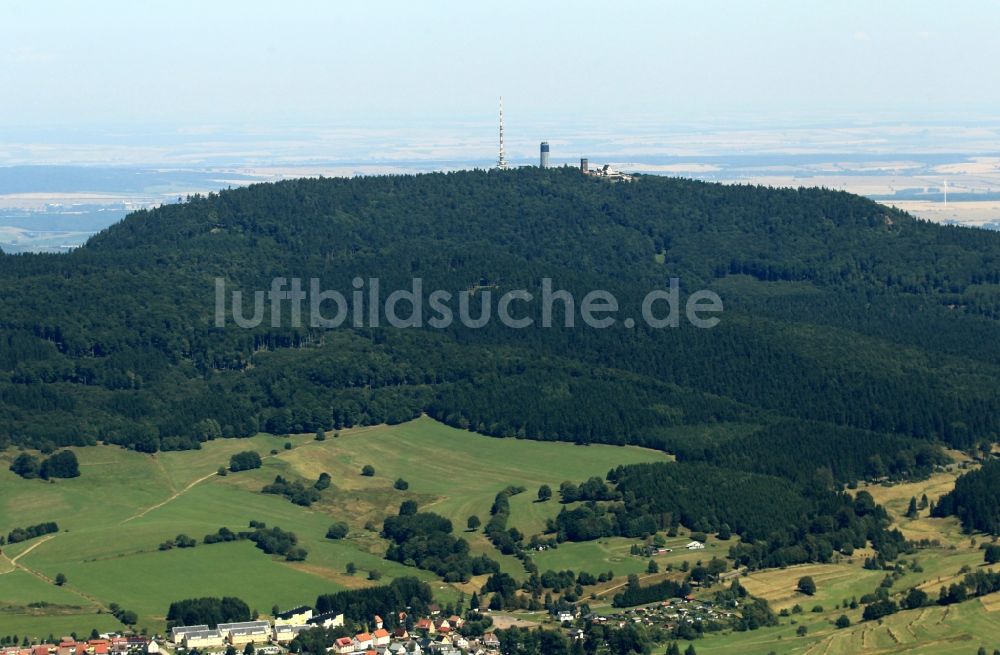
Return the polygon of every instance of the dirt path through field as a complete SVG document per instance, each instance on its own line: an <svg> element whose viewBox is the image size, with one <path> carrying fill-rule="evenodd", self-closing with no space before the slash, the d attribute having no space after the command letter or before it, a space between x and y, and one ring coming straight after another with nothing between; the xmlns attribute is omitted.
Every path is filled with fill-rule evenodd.
<svg viewBox="0 0 1000 655"><path fill-rule="evenodd" d="M166 499L154 505L147 508L136 514L121 521L119 525L121 525L144 516L150 512L166 505L185 493L197 485L217 475L217 473L213 472L202 477L190 483L181 490L174 493Z"/></svg>

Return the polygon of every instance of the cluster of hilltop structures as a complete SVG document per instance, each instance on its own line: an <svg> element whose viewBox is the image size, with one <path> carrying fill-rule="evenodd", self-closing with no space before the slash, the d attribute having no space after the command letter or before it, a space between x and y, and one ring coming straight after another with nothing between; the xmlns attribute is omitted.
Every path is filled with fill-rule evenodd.
<svg viewBox="0 0 1000 655"><path fill-rule="evenodd" d="M632 176L613 169L607 163L602 167L591 170L588 158L580 158L580 169L583 174L602 178L611 181L631 181ZM501 96L499 112L499 154L495 168L503 170L511 168L505 157L503 111L503 100ZM540 148L539 168L550 168L550 147L548 141L541 141Z"/></svg>
<svg viewBox="0 0 1000 655"><path fill-rule="evenodd" d="M626 182L631 181L633 176L614 169L608 163L600 167L591 168L589 162L589 158L580 158L580 170L582 174L597 177L616 182L622 181ZM544 141L540 144L539 167L544 169L550 167L550 147L548 141ZM508 164L501 154L501 158L498 161L497 168L504 169L509 168Z"/></svg>

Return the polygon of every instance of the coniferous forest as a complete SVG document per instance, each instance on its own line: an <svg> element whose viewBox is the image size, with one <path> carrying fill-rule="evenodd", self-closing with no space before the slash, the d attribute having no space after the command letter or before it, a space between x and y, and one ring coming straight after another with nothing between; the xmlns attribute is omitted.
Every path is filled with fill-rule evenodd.
<svg viewBox="0 0 1000 655"><path fill-rule="evenodd" d="M68 255L0 255L0 446L25 445L51 452L60 446L110 443L144 452L195 448L208 439L246 437L262 430L280 434L407 420L424 413L455 426L498 437L642 445L676 453L685 470L752 485L805 513L835 513L847 502L831 490L810 497L801 491L855 480L920 476L946 460L942 447L968 448L1000 437L1000 233L926 223L858 196L822 189L773 189L644 176L616 185L565 168L333 179L304 179L250 186L134 213ZM292 327L286 303L281 327L215 327L215 278L243 293L248 316L255 291L266 291L274 277L320 278L322 287L350 295L354 278L379 278L382 298L422 277L424 290L473 291L473 317L487 296L522 288L540 298L543 277L579 300L594 288L613 292L624 316L637 316L644 295L678 277L682 298L701 288L717 291L726 306L715 329L697 329L682 320L677 328L625 327L565 327L563 305L555 303L556 328L511 329L494 320L481 327L399 329L386 327ZM734 494L731 505L690 510L747 532L792 534L779 516L746 515ZM877 514L852 508L850 519L815 548L839 548L879 521ZM625 491L624 503L641 511L634 520L661 520L663 509ZM746 553L753 561L801 561L801 553ZM513 313L540 319L541 305L517 302ZM616 481L630 490L635 472ZM678 484L661 475L649 484ZM619 519L615 531L635 531Z"/></svg>

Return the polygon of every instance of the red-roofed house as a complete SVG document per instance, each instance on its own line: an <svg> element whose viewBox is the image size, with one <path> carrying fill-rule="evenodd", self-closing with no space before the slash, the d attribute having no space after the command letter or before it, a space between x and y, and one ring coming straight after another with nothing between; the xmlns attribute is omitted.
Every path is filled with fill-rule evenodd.
<svg viewBox="0 0 1000 655"><path fill-rule="evenodd" d="M391 640L391 635L387 630L380 628L373 633L373 645L376 647L388 646Z"/></svg>
<svg viewBox="0 0 1000 655"><path fill-rule="evenodd" d="M354 652L354 640L348 637L338 638L333 647L333 650L340 655L347 655Z"/></svg>
<svg viewBox="0 0 1000 655"><path fill-rule="evenodd" d="M356 650L366 650L372 647L373 641L372 635L366 632L357 634L354 638L354 645Z"/></svg>
<svg viewBox="0 0 1000 655"><path fill-rule="evenodd" d="M105 639L88 640L88 651L96 655L108 655L110 648L110 642Z"/></svg>

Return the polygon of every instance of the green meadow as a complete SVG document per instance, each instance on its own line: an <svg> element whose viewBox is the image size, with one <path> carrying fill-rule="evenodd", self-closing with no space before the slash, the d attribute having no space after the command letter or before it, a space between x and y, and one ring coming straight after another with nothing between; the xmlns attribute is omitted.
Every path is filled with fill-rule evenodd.
<svg viewBox="0 0 1000 655"><path fill-rule="evenodd" d="M61 532L4 548L0 561L0 634L57 635L120 627L106 611L111 602L139 613L138 627L158 631L165 627L165 613L172 600L205 595L237 595L265 615L273 607L312 602L319 593L367 585L368 571L378 570L384 581L403 575L416 575L431 582L441 599L455 598L459 591L428 574L382 559L386 543L377 535L383 518L408 498L453 520L457 532L464 531L467 517L476 514L485 522L495 494L510 484L526 486L528 492L514 499L511 523L530 534L544 529L545 519L558 513L559 502L533 503L539 485L604 475L613 465L670 459L666 454L634 447L590 446L491 438L447 427L426 417L402 425L348 429L319 443L310 435L209 441L202 450L148 455L109 446L74 449L82 465L80 478L50 482L21 479L7 470L13 451L0 454L0 531L45 521L57 521ZM199 545L192 549L157 550L159 544L181 533L199 539L223 526L243 530L252 519L295 532L310 555L305 562L291 563L266 555L247 542ZM277 475L313 481L322 471L331 474L333 485L310 509L294 505L283 497L261 494L260 489ZM220 476L215 473L233 453L247 449L261 453L263 468ZM500 558L504 570L523 576L519 561L511 557L501 558L480 532L464 532L475 550ZM351 534L337 543L323 538L332 521L347 521ZM392 488L397 477L410 483L407 492ZM365 463L376 467L373 478L359 475ZM60 572L69 580L62 588L52 582ZM352 562L359 571L351 577L344 570Z"/></svg>

